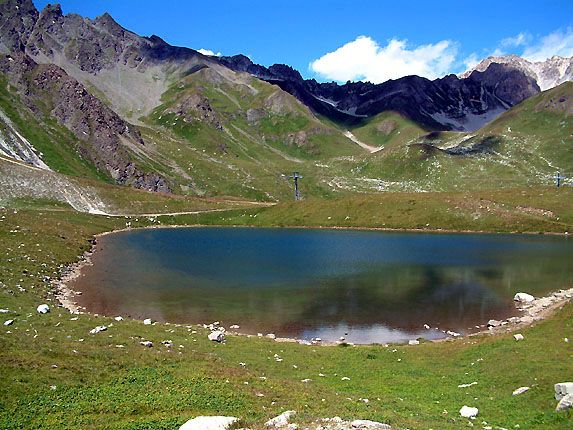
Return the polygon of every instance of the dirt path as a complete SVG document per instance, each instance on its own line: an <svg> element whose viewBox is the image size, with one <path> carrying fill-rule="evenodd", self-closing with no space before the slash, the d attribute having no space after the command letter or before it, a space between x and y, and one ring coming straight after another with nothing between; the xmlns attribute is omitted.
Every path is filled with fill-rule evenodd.
<svg viewBox="0 0 573 430"><path fill-rule="evenodd" d="M375 153L383 149L383 147L378 147L372 146L361 141L349 131L347 129L344 133L344 137L345 136L361 147L365 149L371 153Z"/></svg>

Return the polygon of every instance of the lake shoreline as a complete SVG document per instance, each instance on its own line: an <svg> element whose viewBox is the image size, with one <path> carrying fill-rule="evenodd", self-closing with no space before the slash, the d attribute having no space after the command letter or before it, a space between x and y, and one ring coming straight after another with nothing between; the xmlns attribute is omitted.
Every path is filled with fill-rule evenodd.
<svg viewBox="0 0 573 430"><path fill-rule="evenodd" d="M113 234L144 229L177 228L261 228L294 229L339 230L415 233L440 234L470 234L513 235L517 234L532 235L539 235L539 234L568 237L567 233L497 232L462 230L397 229L370 227L352 227L302 226L283 227L269 226L265 227L253 226L212 225L195 224L197 225L161 225L142 227L128 227L95 234L91 243L91 248L83 253L79 260L67 266L63 271L61 276L52 282L56 298L60 304L72 314L81 314L98 315L79 305L74 299L83 292L72 290L69 284L80 276L84 268L93 264L92 257L96 250L98 243L98 238ZM534 302L520 306L516 304L517 310L526 314L521 316L513 316L499 322L499 326L491 327L485 324L464 335L450 334L438 339L424 339L423 342L433 343L450 341L460 338L465 338L483 335L499 335L513 332L522 328L528 327L549 317L569 301L573 300L573 288L557 290L541 298L536 298ZM287 337L272 338L277 342L329 346L333 346L347 343L342 341L325 341L311 342L303 339ZM233 331L233 335L245 336L249 338L261 336ZM361 346L374 345L372 344L356 344ZM167 322L165 324L186 325ZM205 327L204 322L196 325Z"/></svg>

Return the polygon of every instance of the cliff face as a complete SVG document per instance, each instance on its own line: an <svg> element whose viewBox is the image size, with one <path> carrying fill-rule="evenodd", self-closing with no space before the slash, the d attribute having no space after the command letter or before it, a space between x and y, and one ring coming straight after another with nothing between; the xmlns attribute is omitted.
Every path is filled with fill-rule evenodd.
<svg viewBox="0 0 573 430"><path fill-rule="evenodd" d="M0 16L2 23L0 30L1 48L6 52L0 60L0 70L17 90L23 103L38 117L52 118L72 132L78 140L77 150L80 156L91 161L99 170L106 173L118 183L148 190L166 192L170 191L168 184L159 174L145 171L137 165L129 148L146 145L138 131L87 90L82 83L70 76L61 68L53 64L38 64L28 53L42 53L49 57L63 52L76 60L78 65L87 71L95 72L117 60L116 55L120 51L118 41L127 39L122 28L109 21L107 17L101 17L101 25L106 28L108 36L97 38L87 32L83 33L85 38L91 38L98 42L85 45L74 39L72 28L79 32L83 31L84 19L76 15L64 19L58 6L48 6L39 15L30 0L18 1L10 0L0 4ZM76 52L71 51L70 46L76 46Z"/></svg>
<svg viewBox="0 0 573 430"><path fill-rule="evenodd" d="M460 75L463 78L468 77L475 71L484 72L491 64L502 64L512 69L521 71L535 80L539 87L543 91L553 88L565 82L573 80L573 58L567 58L556 56L539 62L529 61L515 55L508 55L506 56L492 56L482 61L476 66Z"/></svg>

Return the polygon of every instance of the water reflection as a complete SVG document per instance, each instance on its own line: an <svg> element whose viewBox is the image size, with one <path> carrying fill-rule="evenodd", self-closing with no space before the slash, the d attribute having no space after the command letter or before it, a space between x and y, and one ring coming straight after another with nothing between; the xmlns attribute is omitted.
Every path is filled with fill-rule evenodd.
<svg viewBox="0 0 573 430"><path fill-rule="evenodd" d="M273 332L280 336L309 338L317 336L327 340L335 340L346 333L349 341L360 343L385 342L423 337L434 338L443 332L423 330L424 324L448 330L463 332L492 318L505 318L516 311L511 298L518 290L538 294L570 285L573 275L573 243L565 238L488 235L436 235L347 231L201 228L197 229L162 229L130 232L107 236L100 240L100 251L94 255L94 266L87 268L72 288L83 291L80 301L94 312L153 318L162 321L189 323L220 321L226 324L239 323L246 332Z"/></svg>

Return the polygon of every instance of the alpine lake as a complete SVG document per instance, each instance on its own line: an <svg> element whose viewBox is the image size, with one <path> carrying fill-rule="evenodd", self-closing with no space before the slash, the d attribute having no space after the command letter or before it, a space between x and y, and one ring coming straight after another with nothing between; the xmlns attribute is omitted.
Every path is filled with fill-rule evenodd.
<svg viewBox="0 0 573 430"><path fill-rule="evenodd" d="M239 332L247 334L272 333L277 336L309 340L317 337L330 343L344 338L346 342L360 344L402 342L419 338L431 340L445 337L446 330L466 334L479 329L490 319L502 319L519 314L513 300L515 293L524 291L537 297L568 286L573 282L573 241L567 237L544 235L456 234L438 234L343 230L203 227L199 228L165 228L125 231L99 237L91 264L83 267L78 277L69 284L70 288L83 292L77 299L80 305L95 313L186 324L219 322L225 327L235 324L240 325Z"/></svg>

